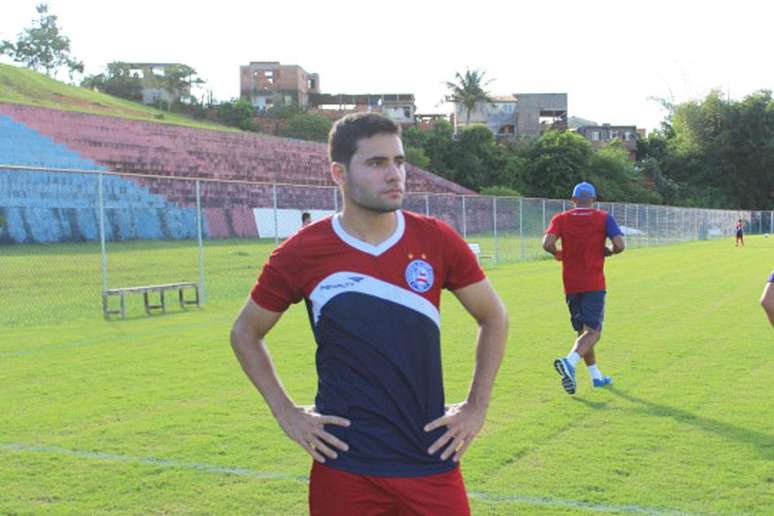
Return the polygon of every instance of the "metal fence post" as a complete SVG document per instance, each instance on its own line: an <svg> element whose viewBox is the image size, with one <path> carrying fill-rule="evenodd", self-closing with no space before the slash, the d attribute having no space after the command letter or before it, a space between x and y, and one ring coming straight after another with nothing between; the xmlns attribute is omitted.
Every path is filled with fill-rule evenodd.
<svg viewBox="0 0 774 516"><path fill-rule="evenodd" d="M207 299L205 285L205 265L204 258L203 235L203 221L201 204L200 181L196 179L196 205L197 231L199 254L199 285L200 303L205 304Z"/></svg>
<svg viewBox="0 0 774 516"><path fill-rule="evenodd" d="M542 228L545 229L546 227L546 201L544 198L542 201Z"/></svg>
<svg viewBox="0 0 774 516"><path fill-rule="evenodd" d="M520 258L522 260L524 260L524 250L523 227L523 199L521 196L519 199L519 236Z"/></svg>
<svg viewBox="0 0 774 516"><path fill-rule="evenodd" d="M650 246L650 237L649 216L649 205L645 205L645 225L646 231L645 229L646 239L646 244Z"/></svg>
<svg viewBox="0 0 774 516"><path fill-rule="evenodd" d="M103 181L103 175L101 172L98 176L98 202L99 226L101 253L101 264L102 286L103 293L108 290L109 286L107 263L106 245L105 224L104 188Z"/></svg>
<svg viewBox="0 0 774 516"><path fill-rule="evenodd" d="M493 204L493 218L494 240L494 258L495 264L499 264L498 251L498 245L497 222L497 196L492 196Z"/></svg>
<svg viewBox="0 0 774 516"><path fill-rule="evenodd" d="M467 239L466 216L466 204L465 197L463 194L462 199L462 221L463 237L466 241Z"/></svg>
<svg viewBox="0 0 774 516"><path fill-rule="evenodd" d="M338 192L337 188L334 187L333 190L333 196L334 212L338 212Z"/></svg>
<svg viewBox="0 0 774 516"><path fill-rule="evenodd" d="M275 242L275 246L277 246L279 242L278 229L278 218L277 197L276 184L272 184L273 198L273 202L274 224Z"/></svg>
<svg viewBox="0 0 774 516"><path fill-rule="evenodd" d="M427 194L425 194L425 212L426 216L430 217L429 204L429 195Z"/></svg>

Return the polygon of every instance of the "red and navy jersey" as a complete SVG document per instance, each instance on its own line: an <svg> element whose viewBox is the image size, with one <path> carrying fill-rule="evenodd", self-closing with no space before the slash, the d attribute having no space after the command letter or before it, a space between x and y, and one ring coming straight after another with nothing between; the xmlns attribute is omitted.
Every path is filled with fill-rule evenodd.
<svg viewBox="0 0 774 516"><path fill-rule="evenodd" d="M604 273L604 249L607 239L623 234L613 217L605 211L589 208L576 208L555 214L545 232L555 235L562 240L562 264L565 293L572 294L606 289Z"/></svg>
<svg viewBox="0 0 774 516"><path fill-rule="evenodd" d="M384 242L375 246L354 238L344 231L338 215L321 220L301 230L277 248L268 259L251 294L253 301L271 311L282 312L291 304L305 299L317 345L316 360L318 388L315 404L320 413L345 417L352 422L348 428L328 424L325 429L349 444L349 450L325 462L331 467L359 474L409 477L435 474L451 470L455 465L451 460L441 461L439 451L431 457L426 451L445 431L445 427L429 433L422 429L429 422L443 415L445 410L440 349L440 300L442 288L456 290L485 279L483 273L468 245L452 228L439 220L398 210L396 231Z"/></svg>

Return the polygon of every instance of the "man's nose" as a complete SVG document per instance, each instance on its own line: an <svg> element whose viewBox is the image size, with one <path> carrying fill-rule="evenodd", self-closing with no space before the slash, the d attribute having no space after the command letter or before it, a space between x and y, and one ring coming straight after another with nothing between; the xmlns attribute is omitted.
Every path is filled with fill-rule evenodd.
<svg viewBox="0 0 774 516"><path fill-rule="evenodd" d="M401 171L402 165L396 162L391 162L387 168L387 179L392 180L399 179L401 175Z"/></svg>

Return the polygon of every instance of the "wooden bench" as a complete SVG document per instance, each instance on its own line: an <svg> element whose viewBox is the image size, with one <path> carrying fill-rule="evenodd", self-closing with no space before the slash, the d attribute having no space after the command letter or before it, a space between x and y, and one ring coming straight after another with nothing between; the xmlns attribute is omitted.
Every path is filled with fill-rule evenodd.
<svg viewBox="0 0 774 516"><path fill-rule="evenodd" d="M490 263L490 267L494 265L494 256L491 254L481 254L481 249L480 244L476 243L468 243L468 245L471 250L476 257L476 258L480 265L482 259L488 259Z"/></svg>
<svg viewBox="0 0 774 516"><path fill-rule="evenodd" d="M186 305L194 304L199 308L200 302L199 287L197 283L185 282L176 283L131 287L117 288L105 290L102 294L103 306L103 314L106 319L112 314L120 314L121 318L125 318L126 314L126 294L131 293L143 293L145 310L148 315L151 315L153 309L161 309L162 313L166 311L165 298L165 292L178 290L178 300L181 308L185 309ZM109 304L109 300L111 296L120 296L119 309L110 309ZM154 292L158 292L159 296L159 304L151 304L149 295ZM184 292L187 289L193 289L195 293L195 299L185 299Z"/></svg>

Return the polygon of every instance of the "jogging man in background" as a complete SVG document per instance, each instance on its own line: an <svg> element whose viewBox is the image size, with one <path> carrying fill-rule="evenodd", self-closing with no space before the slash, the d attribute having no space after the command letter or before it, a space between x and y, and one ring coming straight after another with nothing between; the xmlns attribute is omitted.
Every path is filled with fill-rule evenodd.
<svg viewBox="0 0 774 516"><path fill-rule="evenodd" d="M503 356L507 331L505 308L483 273L467 244L451 227L436 219L402 211L406 180L405 161L399 126L383 115L362 113L341 118L332 128L329 139L331 174L343 197L343 211L302 229L272 252L231 332L232 346L247 376L261 393L283 431L313 458L308 492L311 515L427 514L468 515L470 510L458 462L484 424L495 377ZM300 406L290 399L277 375L263 339L290 304L305 300L317 346L318 391L313 407ZM465 401L446 407L442 379L439 305L442 288L450 289L478 323L475 369Z"/></svg>
<svg viewBox="0 0 774 516"><path fill-rule="evenodd" d="M596 363L594 346L600 340L604 313L606 287L603 269L605 257L623 252L625 247L622 232L611 214L593 207L596 197L595 187L586 181L576 185L572 193L574 208L557 214L552 219L543 237L543 248L562 263L564 289L573 327L578 335L569 354L554 361L554 367L561 377L563 389L570 395L576 392L575 368L582 357L586 364L594 387L602 387L612 383L612 378L601 373ZM612 243L612 248L606 246L608 237ZM562 248L557 250L556 244L560 239Z"/></svg>

